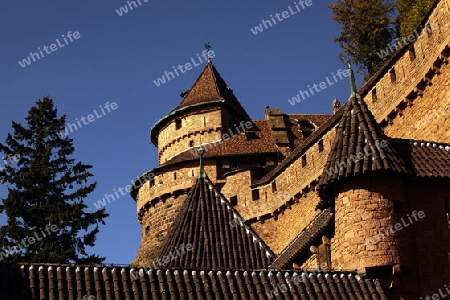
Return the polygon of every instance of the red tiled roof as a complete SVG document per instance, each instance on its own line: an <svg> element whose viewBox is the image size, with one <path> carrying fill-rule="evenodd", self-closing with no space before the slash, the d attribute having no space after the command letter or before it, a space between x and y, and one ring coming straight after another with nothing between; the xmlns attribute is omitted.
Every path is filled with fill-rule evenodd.
<svg viewBox="0 0 450 300"><path fill-rule="evenodd" d="M121 300L172 299L327 299L352 299L383 300L387 299L378 279L370 279L353 273L345 272L278 271L258 270L197 270L175 269L151 270L145 273L141 268L136 276L132 275L138 270L127 267L112 267L77 266L63 265L59 266L37 265L20 265L8 263L0 263L0 273L1 297L6 300L15 299L19 300L36 299L68 300L87 299L92 295L97 299Z"/></svg>
<svg viewBox="0 0 450 300"><path fill-rule="evenodd" d="M408 169L410 175L423 178L444 179L450 179L450 144L439 143L427 141L423 141L400 139L389 139L389 142L394 145L395 148L404 161Z"/></svg>
<svg viewBox="0 0 450 300"><path fill-rule="evenodd" d="M242 106L234 95L232 90L228 86L222 78L211 62L208 62L194 84L185 95L181 103L177 106L175 110L196 104L222 99L245 119L250 119Z"/></svg>
<svg viewBox="0 0 450 300"><path fill-rule="evenodd" d="M316 130L322 126L332 115L324 114L286 114L289 120L288 129L289 133L295 137L293 141L294 146L298 146L304 142L304 138L300 127L298 123L299 120L304 120L309 122L316 126Z"/></svg>
<svg viewBox="0 0 450 300"><path fill-rule="evenodd" d="M278 151L275 143L273 140L270 129L270 124L264 120L251 121L254 125L250 132L249 130L247 133L252 132L252 136L247 137L246 133L241 133L227 139L213 143L202 145L205 149L204 157L228 156L233 155L244 155L249 154L254 155L260 153L277 153ZM187 150L173 157L164 164L176 162L177 161L192 159L197 158L197 154L196 149L198 146Z"/></svg>
<svg viewBox="0 0 450 300"><path fill-rule="evenodd" d="M203 171L189 193L178 214L157 257L171 257L170 261L166 263L163 267L180 268L187 266L194 268L249 269L249 268L260 269L267 268L275 256L271 250L250 226L246 225L242 217L216 188ZM180 255L174 255L175 251L182 245L192 245L192 250Z"/></svg>

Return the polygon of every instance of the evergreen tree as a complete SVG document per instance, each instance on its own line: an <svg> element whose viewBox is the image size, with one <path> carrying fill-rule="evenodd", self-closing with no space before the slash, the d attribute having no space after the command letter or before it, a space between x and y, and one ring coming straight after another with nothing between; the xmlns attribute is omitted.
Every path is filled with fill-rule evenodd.
<svg viewBox="0 0 450 300"><path fill-rule="evenodd" d="M419 25L422 20L430 9L435 1L433 0L397 0L397 7L399 14L397 18L397 27L400 37L406 37L412 34Z"/></svg>
<svg viewBox="0 0 450 300"><path fill-rule="evenodd" d="M99 223L105 224L104 219L108 216L104 208L92 213L85 212L87 207L83 199L96 188L96 182L89 183L89 178L93 176L89 171L92 167L76 161L71 157L74 152L73 140L59 135L65 128L66 115L57 118L57 111L51 98L43 97L30 109L26 118L26 126L12 121L13 134L8 133L5 144L0 143L0 152L4 153L7 159L4 167L0 169L0 183L9 185L7 199L1 199L0 212L7 215L7 224L0 227L0 261L5 258L14 261L69 263L101 263L105 258L87 254L85 247L94 245Z"/></svg>
<svg viewBox="0 0 450 300"><path fill-rule="evenodd" d="M355 64L359 66L359 72L364 75L366 79L378 71L389 56L379 56L380 50L385 50L396 36L395 25L395 20L392 15L395 11L395 5L387 0L338 0L337 3L329 5L333 13L332 19L342 27L340 35L335 40L343 50L340 56L341 62Z"/></svg>

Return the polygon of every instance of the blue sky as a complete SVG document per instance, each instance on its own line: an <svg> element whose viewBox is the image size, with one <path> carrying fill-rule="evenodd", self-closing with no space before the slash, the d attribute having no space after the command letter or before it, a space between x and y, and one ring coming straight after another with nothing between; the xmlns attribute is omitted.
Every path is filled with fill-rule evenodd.
<svg viewBox="0 0 450 300"><path fill-rule="evenodd" d="M157 165L157 150L149 141L149 130L154 123L178 105L181 100L180 92L190 88L205 64L197 66L158 87L152 82L175 66L189 62L204 50L204 42L210 42L215 55L212 62L253 119L263 119L265 106L280 108L286 113L332 113L332 100L337 97L343 104L349 96L348 79L334 81L331 74L346 68L337 57L341 49L332 41L339 33L339 28L331 19L331 12L327 7L331 0L321 2L312 0L310 5L298 11L293 1L251 0L245 2L216 0L168 1L140 0L141 4L121 16L115 11L128 3L122 0L98 1L3 1L0 5L0 40L2 47L0 58L0 83L2 108L0 112L0 141L4 142L12 121L23 122L28 110L41 97L49 95L55 100L59 115L66 113L68 122L72 123L97 111L102 116L69 134L74 141L76 159L94 166L92 171L98 184L97 189L84 200L92 211L96 209L93 203L125 186L145 171ZM110 215L98 236L96 246L88 251L106 257L106 263L129 264L134 258L140 244L140 227L137 220L135 203L130 196L126 195L107 205L107 211ZM314 84L326 81L328 76L332 84L293 106L287 101ZM63 47L56 46L42 57L23 68L18 62L28 57L30 53L57 43L57 38ZM250 29L284 11L289 17L255 35ZM108 102L117 102L117 108L103 115L100 109ZM80 38L64 41L62 35L66 37L69 31L78 33ZM0 197L6 197L6 186L0 186ZM0 215L0 225L5 224L5 217ZM297 14L290 14L289 6Z"/></svg>

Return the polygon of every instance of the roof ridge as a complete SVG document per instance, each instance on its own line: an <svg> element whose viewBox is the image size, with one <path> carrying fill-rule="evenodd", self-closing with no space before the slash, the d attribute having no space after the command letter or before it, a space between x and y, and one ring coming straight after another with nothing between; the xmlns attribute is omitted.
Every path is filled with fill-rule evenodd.
<svg viewBox="0 0 450 300"><path fill-rule="evenodd" d="M232 268L267 268L269 264L276 256L273 252L250 226L245 224L245 220L217 188L207 175L197 178L168 233L167 238L157 256L158 260L163 257L171 256L172 250L182 245L192 245L192 251L178 256L163 264L164 267L178 267L189 266L193 267Z"/></svg>

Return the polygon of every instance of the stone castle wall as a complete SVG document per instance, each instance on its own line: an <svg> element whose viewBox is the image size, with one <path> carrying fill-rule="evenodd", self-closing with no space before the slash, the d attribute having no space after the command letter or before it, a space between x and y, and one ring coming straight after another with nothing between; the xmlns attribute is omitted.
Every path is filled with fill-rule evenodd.
<svg viewBox="0 0 450 300"><path fill-rule="evenodd" d="M204 109L200 112L194 112L184 115L178 119L181 127L177 130L176 123L177 117L163 127L160 132L158 138L158 147L159 163L162 164L177 154L188 149L204 143L208 143L220 140L221 139L222 123L222 114L220 108L212 108L206 111Z"/></svg>
<svg viewBox="0 0 450 300"><path fill-rule="evenodd" d="M388 136L401 138L431 140L450 143L450 67L448 63L450 39L450 0L442 0L431 15L430 21L433 25L431 34L425 29L413 44L415 55L414 60L410 51L406 51L373 81L365 87L362 97ZM242 171L230 176L225 180L217 180L215 165L207 166L207 172L213 182L218 183L225 197L239 196L236 209L249 218L249 222L276 254L280 253L319 212L314 209L319 200L315 188L318 176L321 174L335 135L335 129L333 128L323 135L324 151L319 154L318 141L302 153L273 179L255 188L259 189L260 200L252 200L251 171ZM141 214L142 232L142 244L134 263L146 265L153 258L185 197L195 177L180 174L198 174L198 162L155 176L155 186L150 187L148 180L139 190L137 200L138 212L146 212ZM182 127L176 130L174 121L170 123L161 131L158 141L159 161L163 163L172 156L188 148L190 139L194 141L194 145L219 140L221 131L227 121L218 110L202 111L183 119ZM343 241L333 246L333 253L343 252ZM335 261L337 265L357 264L349 261L345 262L338 255ZM339 201L343 201L344 197L352 197L356 189L340 196ZM302 157L306 153L306 166L302 167ZM371 230L369 224L365 224L367 233ZM395 69L395 81L390 78ZM162 185L158 185L160 177L164 179ZM171 179L174 173L177 172L177 179ZM386 251L378 248L370 251ZM315 265L311 258L309 265Z"/></svg>
<svg viewBox="0 0 450 300"><path fill-rule="evenodd" d="M436 141L450 143L450 65L448 64L450 53L450 0L441 0L429 18L430 29L424 29L419 36L416 35L410 49L406 51L387 68L375 82L369 82L363 89L368 92L363 94L363 98L378 122L385 126L385 133L391 137ZM393 73L395 73L395 80L393 80Z"/></svg>

